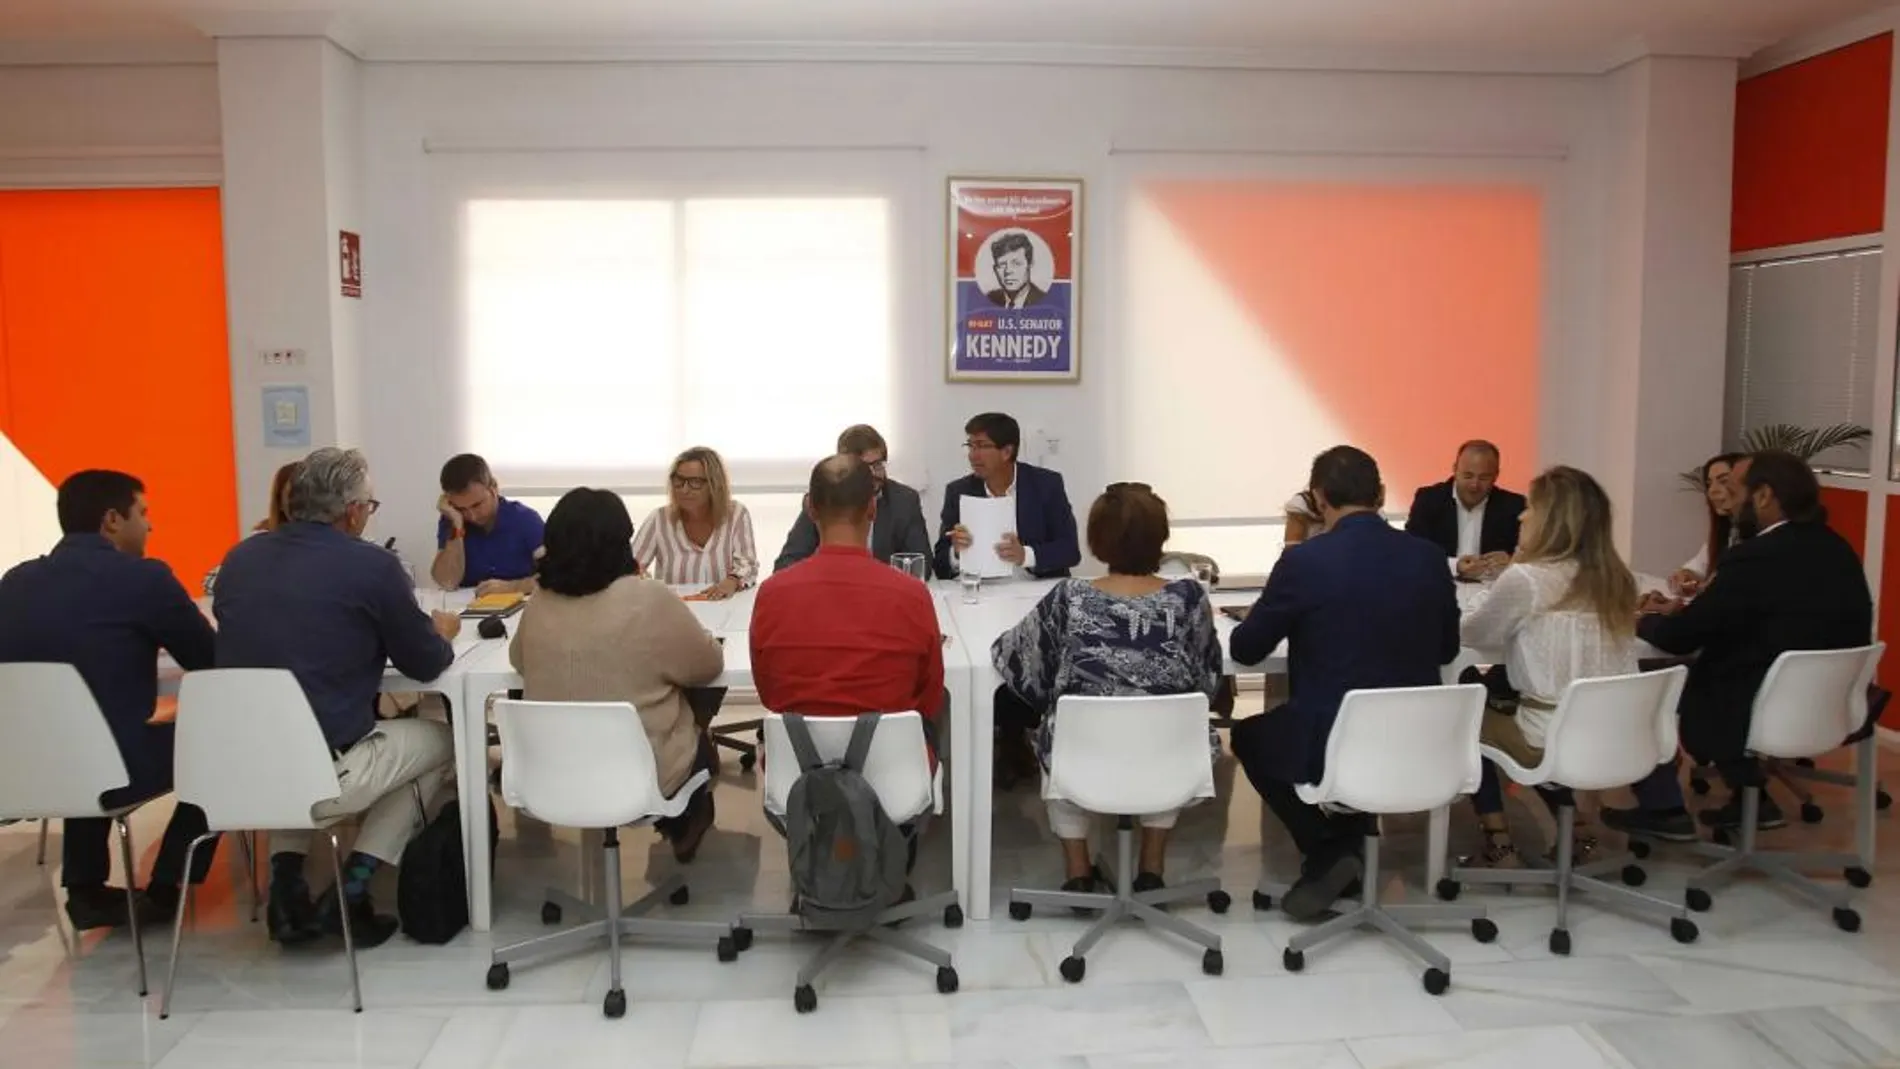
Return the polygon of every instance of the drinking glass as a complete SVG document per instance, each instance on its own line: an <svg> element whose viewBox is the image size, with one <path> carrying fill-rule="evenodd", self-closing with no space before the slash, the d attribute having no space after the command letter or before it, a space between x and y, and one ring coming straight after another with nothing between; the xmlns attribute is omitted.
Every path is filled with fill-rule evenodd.
<svg viewBox="0 0 1900 1069"><path fill-rule="evenodd" d="M979 603L982 579L981 574L966 571L959 574L959 582L962 604L973 605Z"/></svg>
<svg viewBox="0 0 1900 1069"><path fill-rule="evenodd" d="M1215 585L1215 574L1213 566L1207 562L1194 562L1191 567L1191 572L1194 578L1202 587L1205 593L1211 596Z"/></svg>
<svg viewBox="0 0 1900 1069"><path fill-rule="evenodd" d="M891 556L890 561L891 567L920 581L928 581L927 561L925 555L914 553L896 553Z"/></svg>

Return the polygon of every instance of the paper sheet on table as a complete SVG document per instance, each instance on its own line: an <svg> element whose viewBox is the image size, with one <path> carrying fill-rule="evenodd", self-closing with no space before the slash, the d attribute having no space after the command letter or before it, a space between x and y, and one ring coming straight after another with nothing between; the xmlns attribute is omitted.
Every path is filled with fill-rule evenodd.
<svg viewBox="0 0 1900 1069"><path fill-rule="evenodd" d="M959 512L960 522L970 533L971 545L959 553L959 564L962 572L976 574L986 578L1006 578L1012 574L1012 566L997 556L994 548L1006 534L1016 532L1015 499L965 496L960 499Z"/></svg>

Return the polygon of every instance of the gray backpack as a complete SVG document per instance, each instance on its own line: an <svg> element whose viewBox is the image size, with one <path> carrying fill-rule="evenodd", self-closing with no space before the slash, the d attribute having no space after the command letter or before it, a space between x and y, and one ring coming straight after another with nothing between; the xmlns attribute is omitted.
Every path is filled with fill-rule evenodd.
<svg viewBox="0 0 1900 1069"><path fill-rule="evenodd" d="M898 902L906 880L907 844L903 834L884 812L874 789L862 774L879 717L876 713L858 716L843 761L828 762L820 758L804 717L788 714L782 719L801 772L789 792L784 820L792 885L796 896L796 913L816 927L846 930L869 925L880 912Z"/></svg>

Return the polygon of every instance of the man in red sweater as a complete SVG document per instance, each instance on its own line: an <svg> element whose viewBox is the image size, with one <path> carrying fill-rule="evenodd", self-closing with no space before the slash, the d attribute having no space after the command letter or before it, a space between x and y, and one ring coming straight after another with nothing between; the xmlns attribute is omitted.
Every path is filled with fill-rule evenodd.
<svg viewBox="0 0 1900 1069"><path fill-rule="evenodd" d="M876 510L876 484L872 472L858 457L844 453L819 462L811 477L806 507L820 531L819 551L796 567L775 573L759 587L749 633L753 674L761 705L772 711L821 716L852 716L867 712L920 711L935 759L935 721L945 701L942 639L932 598L924 584L876 560L867 549Z"/></svg>

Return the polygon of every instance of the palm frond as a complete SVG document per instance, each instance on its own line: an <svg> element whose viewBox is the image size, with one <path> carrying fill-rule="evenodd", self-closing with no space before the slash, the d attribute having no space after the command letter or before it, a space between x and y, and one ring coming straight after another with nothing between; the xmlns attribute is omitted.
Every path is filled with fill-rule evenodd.
<svg viewBox="0 0 1900 1069"><path fill-rule="evenodd" d="M1739 451L1747 453L1774 451L1786 452L1806 461L1839 447L1859 444L1872 438L1868 427L1845 423L1819 428L1805 428L1784 422L1754 428L1742 435ZM1704 490L1700 467L1679 474L1684 491L1700 493Z"/></svg>

